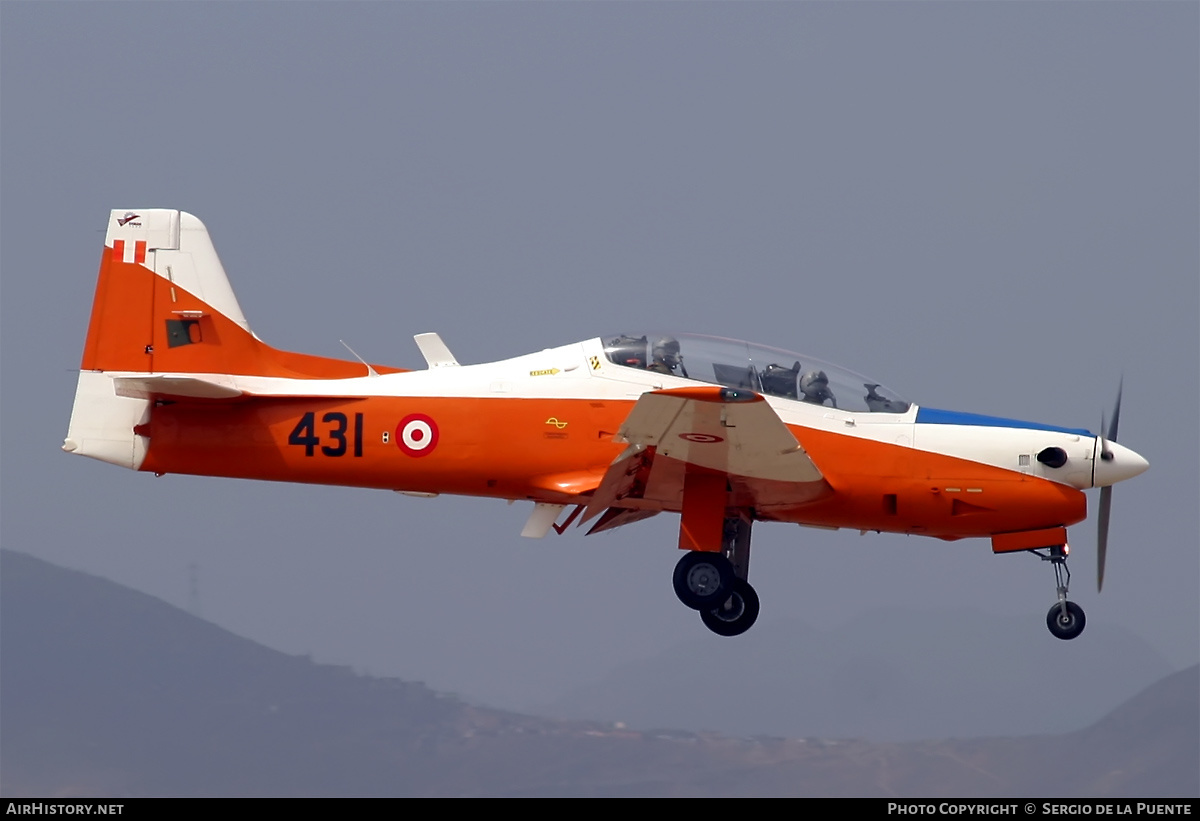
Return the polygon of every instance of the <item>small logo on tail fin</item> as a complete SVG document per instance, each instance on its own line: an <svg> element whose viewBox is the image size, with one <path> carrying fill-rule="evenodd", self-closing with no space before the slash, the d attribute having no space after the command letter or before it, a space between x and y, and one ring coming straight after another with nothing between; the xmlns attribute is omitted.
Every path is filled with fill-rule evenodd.
<svg viewBox="0 0 1200 821"><path fill-rule="evenodd" d="M126 212L123 218L118 218L117 222L120 227L124 227L128 223L140 217L140 215L130 212ZM133 223L134 226L140 226L140 223Z"/></svg>

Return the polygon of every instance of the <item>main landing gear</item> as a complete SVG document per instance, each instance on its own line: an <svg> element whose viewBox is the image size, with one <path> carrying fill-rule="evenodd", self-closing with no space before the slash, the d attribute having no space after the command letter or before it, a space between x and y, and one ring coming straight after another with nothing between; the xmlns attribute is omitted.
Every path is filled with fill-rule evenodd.
<svg viewBox="0 0 1200 821"><path fill-rule="evenodd" d="M743 515L726 517L724 524L723 547L720 552L690 551L681 558L674 571L673 582L676 595L685 606L699 611L703 623L714 633L724 636L735 636L746 632L755 622L759 613L759 600L754 588L745 580L748 572L751 520Z"/></svg>
<svg viewBox="0 0 1200 821"><path fill-rule="evenodd" d="M1070 572L1065 563L1070 550L1067 545L1050 546L1048 555L1035 550L1031 551L1037 555L1044 561L1049 561L1053 564L1055 572L1058 602L1051 607L1047 614L1047 627L1055 637L1065 640L1074 639L1083 632L1086 621L1083 609L1075 603L1067 600Z"/></svg>

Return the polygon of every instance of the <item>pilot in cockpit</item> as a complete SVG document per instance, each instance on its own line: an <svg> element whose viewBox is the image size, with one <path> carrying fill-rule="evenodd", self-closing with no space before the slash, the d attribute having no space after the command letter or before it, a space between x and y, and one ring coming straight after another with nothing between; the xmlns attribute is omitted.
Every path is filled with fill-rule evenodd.
<svg viewBox="0 0 1200 821"><path fill-rule="evenodd" d="M864 383L867 393L864 398L871 412L903 413L909 409L909 403L899 400L894 400L878 394L877 389L881 386L876 383Z"/></svg>
<svg viewBox="0 0 1200 821"><path fill-rule="evenodd" d="M801 362L797 361L789 368L775 363L769 364L759 375L763 392L771 395L795 399L797 398L797 386Z"/></svg>
<svg viewBox="0 0 1200 821"><path fill-rule="evenodd" d="M653 346L651 361L646 370L667 374L676 375L688 378L687 372L683 365L682 358L680 354L680 345L677 339L668 335L657 340Z"/></svg>
<svg viewBox="0 0 1200 821"><path fill-rule="evenodd" d="M800 379L799 386L803 401L815 404L822 405L828 400L833 408L837 408L837 402L828 384L828 378L824 371L818 370L812 370L805 373Z"/></svg>

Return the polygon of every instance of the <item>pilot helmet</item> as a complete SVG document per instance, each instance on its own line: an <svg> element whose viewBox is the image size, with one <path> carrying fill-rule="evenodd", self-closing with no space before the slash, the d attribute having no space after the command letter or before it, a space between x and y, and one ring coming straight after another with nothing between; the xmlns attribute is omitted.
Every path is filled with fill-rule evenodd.
<svg viewBox="0 0 1200 821"><path fill-rule="evenodd" d="M800 390L807 399L824 400L829 395L828 378L823 370L812 370L801 376L799 384Z"/></svg>
<svg viewBox="0 0 1200 821"><path fill-rule="evenodd" d="M677 339L668 335L657 340L654 345L652 351L654 361L657 361L673 367L679 363L680 345Z"/></svg>

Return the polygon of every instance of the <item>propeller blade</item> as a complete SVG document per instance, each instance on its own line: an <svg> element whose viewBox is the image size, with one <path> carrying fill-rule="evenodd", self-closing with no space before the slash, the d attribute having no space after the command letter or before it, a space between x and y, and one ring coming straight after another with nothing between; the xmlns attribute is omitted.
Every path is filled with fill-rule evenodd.
<svg viewBox="0 0 1200 821"><path fill-rule="evenodd" d="M1112 484L1101 488L1100 496L1097 535L1097 591L1102 591L1105 567L1112 498ZM1123 384L1123 375L1119 383L1117 397L1111 422L1106 425L1102 415L1101 435L1101 458L1106 461L1112 461L1113 455L1107 444L1117 440Z"/></svg>
<svg viewBox="0 0 1200 821"><path fill-rule="evenodd" d="M1113 442L1117 441L1118 430L1123 384L1123 376L1119 384L1118 393L1112 419L1106 435L1106 439Z"/></svg>
<svg viewBox="0 0 1200 821"><path fill-rule="evenodd" d="M1097 537L1097 591L1101 592L1104 577L1112 494L1112 485L1101 488L1100 495Z"/></svg>
<svg viewBox="0 0 1200 821"><path fill-rule="evenodd" d="M1121 399L1123 388L1123 376L1118 389L1118 394L1111 424L1106 422L1106 418L1103 413L1099 437L1100 441L1100 458L1106 461L1111 461L1113 457L1107 443L1116 441L1119 423Z"/></svg>

